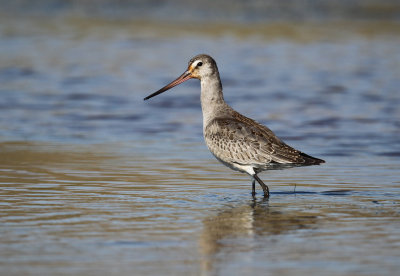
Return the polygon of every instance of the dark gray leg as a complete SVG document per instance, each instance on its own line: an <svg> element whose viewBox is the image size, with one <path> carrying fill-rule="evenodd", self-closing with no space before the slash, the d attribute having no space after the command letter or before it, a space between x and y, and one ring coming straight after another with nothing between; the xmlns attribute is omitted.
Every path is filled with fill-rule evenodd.
<svg viewBox="0 0 400 276"><path fill-rule="evenodd" d="M253 178L260 184L262 188L264 193L264 197L267 198L269 198L269 189L267 185L265 185L263 181L255 174L254 176L253 174Z"/></svg>
<svg viewBox="0 0 400 276"><path fill-rule="evenodd" d="M252 195L254 198L256 193L255 192L255 180L253 177L252 184Z"/></svg>

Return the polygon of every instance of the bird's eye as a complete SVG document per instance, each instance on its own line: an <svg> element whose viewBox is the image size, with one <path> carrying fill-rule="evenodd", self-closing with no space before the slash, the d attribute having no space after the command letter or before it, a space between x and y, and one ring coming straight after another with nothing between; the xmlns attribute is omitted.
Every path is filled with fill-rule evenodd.
<svg viewBox="0 0 400 276"><path fill-rule="evenodd" d="M203 65L203 63L202 62L198 62L197 65L199 67Z"/></svg>

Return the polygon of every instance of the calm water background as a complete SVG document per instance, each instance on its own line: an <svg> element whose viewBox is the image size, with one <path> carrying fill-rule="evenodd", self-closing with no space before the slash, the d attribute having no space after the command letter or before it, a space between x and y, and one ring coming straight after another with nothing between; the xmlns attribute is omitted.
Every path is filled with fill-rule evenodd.
<svg viewBox="0 0 400 276"><path fill-rule="evenodd" d="M210 23L203 25L190 21L174 22L71 16L2 15L0 19L0 267L2 275L338 275L397 275L400 268L400 32L398 23L383 22L289 23L282 22ZM261 173L272 193L269 201L251 198L251 185L247 176L233 172L219 164L208 151L203 141L198 81L192 80L146 103L141 100L185 71L188 59L199 53L207 53L215 57L219 66L227 102L240 112L266 124L288 143L301 150L327 161L325 165Z"/></svg>

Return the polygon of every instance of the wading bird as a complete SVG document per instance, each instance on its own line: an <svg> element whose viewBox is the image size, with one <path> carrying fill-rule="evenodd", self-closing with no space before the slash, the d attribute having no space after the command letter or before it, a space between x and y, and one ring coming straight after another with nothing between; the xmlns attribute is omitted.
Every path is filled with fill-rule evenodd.
<svg viewBox="0 0 400 276"><path fill-rule="evenodd" d="M246 173L252 178L252 195L255 196L255 180L259 183L262 188L264 193L264 197L269 197L269 187L256 175L260 172L269 169L313 165L317 165L325 162L324 160L313 157L291 147L286 144L281 140L268 128L249 118L242 115L230 107L225 101L223 95L222 86L217 65L213 58L205 54L201 54L194 57L189 61L188 68L183 74L173 81L159 90L143 99L147 100L163 92L192 78L200 79L201 85L201 104L203 116L203 132L205 141L210 151L221 163L234 170Z"/></svg>

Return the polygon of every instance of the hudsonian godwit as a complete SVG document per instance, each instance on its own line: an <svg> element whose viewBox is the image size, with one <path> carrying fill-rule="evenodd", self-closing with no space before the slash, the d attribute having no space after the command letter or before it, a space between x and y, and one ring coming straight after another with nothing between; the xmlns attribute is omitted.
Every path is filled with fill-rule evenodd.
<svg viewBox="0 0 400 276"><path fill-rule="evenodd" d="M221 163L234 170L246 173L252 178L252 195L255 196L255 180L259 183L262 188L264 193L264 197L269 197L269 187L256 175L262 171L275 168L314 165L318 165L326 161L313 157L291 147L286 144L281 140L268 128L251 119L240 114L230 107L224 100L221 81L216 63L213 58L207 55L202 54L196 56L189 61L188 69L178 78L154 93L143 99L147 100L163 92L192 78L196 78L200 80L201 84L201 104L203 116L203 132L205 141L210 151Z"/></svg>

